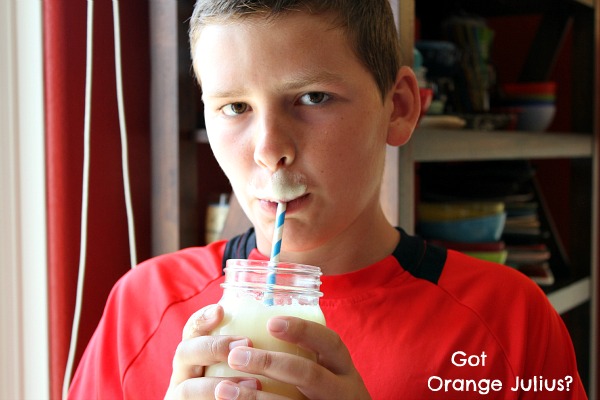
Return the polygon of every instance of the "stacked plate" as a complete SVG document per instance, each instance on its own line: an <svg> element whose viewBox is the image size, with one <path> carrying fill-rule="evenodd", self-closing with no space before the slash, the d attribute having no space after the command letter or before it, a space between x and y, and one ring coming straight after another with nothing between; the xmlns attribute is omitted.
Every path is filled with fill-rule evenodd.
<svg viewBox="0 0 600 400"><path fill-rule="evenodd" d="M556 82L530 82L528 83L511 83L502 85L501 89L504 105L518 114L516 130L535 131L545 131L553 121L556 109L555 105L556 91Z"/></svg>
<svg viewBox="0 0 600 400"><path fill-rule="evenodd" d="M555 278L550 266L551 253L546 243L550 239L544 230L540 218L540 212L538 202L531 201L513 202L506 204L507 220L503 234L508 254L505 264L524 273L540 285L545 286L554 284Z"/></svg>
<svg viewBox="0 0 600 400"><path fill-rule="evenodd" d="M470 201L468 202L421 202L418 206L418 231L421 236L445 247L463 252L482 259L502 263L506 262L507 252L504 245L500 240L506 220L505 206L503 202L483 201Z"/></svg>

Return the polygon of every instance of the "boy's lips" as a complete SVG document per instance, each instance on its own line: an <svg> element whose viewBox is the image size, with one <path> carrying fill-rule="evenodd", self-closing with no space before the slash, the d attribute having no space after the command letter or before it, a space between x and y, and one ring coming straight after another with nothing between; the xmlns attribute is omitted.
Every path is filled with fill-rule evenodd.
<svg viewBox="0 0 600 400"><path fill-rule="evenodd" d="M289 201L285 201L286 205L286 214L291 214L298 210L305 204L309 197L309 193L306 193ZM268 199L259 199L262 208L275 215L278 203L279 202Z"/></svg>

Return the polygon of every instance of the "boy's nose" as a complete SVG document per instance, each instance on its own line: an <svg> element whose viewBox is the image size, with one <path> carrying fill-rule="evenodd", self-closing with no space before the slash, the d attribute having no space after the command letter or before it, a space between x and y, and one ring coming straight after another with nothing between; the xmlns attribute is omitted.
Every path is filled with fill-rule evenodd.
<svg viewBox="0 0 600 400"><path fill-rule="evenodd" d="M289 128L286 131L286 125L281 119L269 117L262 120L257 130L255 137L254 161L260 166L274 172L280 168L291 165L295 161L296 149L294 141L290 133Z"/></svg>

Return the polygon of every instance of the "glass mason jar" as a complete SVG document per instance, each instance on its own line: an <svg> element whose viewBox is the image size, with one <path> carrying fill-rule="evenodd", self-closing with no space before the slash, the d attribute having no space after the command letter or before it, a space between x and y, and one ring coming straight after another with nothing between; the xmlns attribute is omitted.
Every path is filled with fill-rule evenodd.
<svg viewBox="0 0 600 400"><path fill-rule="evenodd" d="M311 359L316 359L314 354L293 344L276 339L269 334L266 327L269 319L275 316L295 316L325 325L325 320L319 305L319 299L323 294L319 291L321 271L319 267L307 265L279 262L273 270L269 261L229 259L225 271L225 281L221 286L225 289L219 303L224 308L224 317L220 325L211 332L212 335L239 335L248 337L256 348L299 355ZM283 383L261 376L256 376L261 382L263 391L279 394L295 399L305 399L295 386ZM249 375L232 369L225 362L206 367L205 376L226 377ZM275 271L275 280L270 280L273 276Z"/></svg>

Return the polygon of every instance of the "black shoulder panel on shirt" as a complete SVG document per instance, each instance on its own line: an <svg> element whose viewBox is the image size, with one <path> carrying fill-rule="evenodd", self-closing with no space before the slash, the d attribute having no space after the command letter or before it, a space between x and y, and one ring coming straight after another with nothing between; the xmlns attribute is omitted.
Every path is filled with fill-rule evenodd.
<svg viewBox="0 0 600 400"><path fill-rule="evenodd" d="M394 251L393 255L402 267L414 276L431 282L437 284L442 272L446 260L447 254L446 249L429 244L421 238L409 235L403 230L398 228L401 234L400 242Z"/></svg>
<svg viewBox="0 0 600 400"><path fill-rule="evenodd" d="M403 229L398 229L401 234L401 240L392 255L396 258L402 267L414 276L431 282L437 284L442 272L446 259L447 253L445 249L432 245L428 244L422 239L418 237L408 235ZM254 228L250 228L248 231L229 240L226 245L224 252L222 263L222 269L226 268L226 261L229 259L247 259L254 248L256 248L256 237Z"/></svg>
<svg viewBox="0 0 600 400"><path fill-rule="evenodd" d="M249 257L250 253L256 246L256 237L255 233L254 228L250 228L249 230L244 233L234 237L227 242L224 252L222 263L222 269L226 268L226 263L228 259L246 259Z"/></svg>

